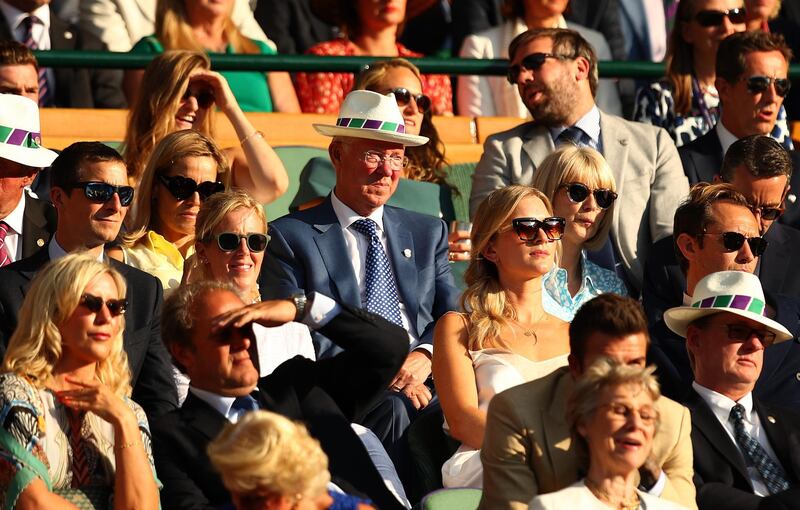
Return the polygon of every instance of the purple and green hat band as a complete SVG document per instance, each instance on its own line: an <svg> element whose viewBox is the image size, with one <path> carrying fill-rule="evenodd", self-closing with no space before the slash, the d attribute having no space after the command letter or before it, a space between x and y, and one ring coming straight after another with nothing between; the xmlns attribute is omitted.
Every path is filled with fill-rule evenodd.
<svg viewBox="0 0 800 510"><path fill-rule="evenodd" d="M725 308L741 310L764 316L766 308L765 302L758 298L745 295L719 295L717 296L711 296L700 301L694 302L691 306L694 308Z"/></svg>
<svg viewBox="0 0 800 510"><path fill-rule="evenodd" d="M28 131L21 129L0 125L0 142L10 145L33 149L37 149L41 147L40 143L41 139L41 133Z"/></svg>
<svg viewBox="0 0 800 510"><path fill-rule="evenodd" d="M396 133L405 134L405 127L403 123L380 121L382 120L354 118L338 118L335 126L353 128L366 129Z"/></svg>

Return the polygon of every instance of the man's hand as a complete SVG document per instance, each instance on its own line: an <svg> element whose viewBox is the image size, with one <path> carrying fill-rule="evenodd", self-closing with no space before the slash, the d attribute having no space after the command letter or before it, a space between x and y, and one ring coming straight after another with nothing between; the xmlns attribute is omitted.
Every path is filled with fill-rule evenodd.
<svg viewBox="0 0 800 510"><path fill-rule="evenodd" d="M215 331L230 326L238 328L254 322L266 327L272 327L279 326L294 320L297 310L293 300L289 299L277 299L264 301L245 306L239 309L227 312L215 318L211 331Z"/></svg>
<svg viewBox="0 0 800 510"><path fill-rule="evenodd" d="M402 391L411 401L417 409L424 407L429 402L432 397L430 392L424 383L431 374L431 361L429 353L423 350L417 350L410 353L407 357L403 365L391 383L390 388L395 391Z"/></svg>
<svg viewBox="0 0 800 510"><path fill-rule="evenodd" d="M470 232L461 230L455 232L451 232L448 237L449 255L449 260L454 261L468 261L470 258L471 247L470 238Z"/></svg>
<svg viewBox="0 0 800 510"><path fill-rule="evenodd" d="M411 402L414 407L418 410L423 408L428 405L432 397L432 395L428 387L424 383L416 385L406 385L401 391Z"/></svg>

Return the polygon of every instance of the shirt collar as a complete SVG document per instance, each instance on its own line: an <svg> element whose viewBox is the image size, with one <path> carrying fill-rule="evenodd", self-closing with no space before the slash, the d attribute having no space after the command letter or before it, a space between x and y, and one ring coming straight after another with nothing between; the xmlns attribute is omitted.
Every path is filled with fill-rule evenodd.
<svg viewBox="0 0 800 510"><path fill-rule="evenodd" d="M228 418L232 406L235 400L235 397L224 396L217 394L191 386L190 386L189 390L197 397L202 400L225 417Z"/></svg>
<svg viewBox="0 0 800 510"><path fill-rule="evenodd" d="M56 234L52 235L49 243L48 244L48 253L50 261L56 260L65 256L69 253L60 246L56 239ZM96 258L100 262L107 262L104 251L101 251L100 255Z"/></svg>
<svg viewBox="0 0 800 510"><path fill-rule="evenodd" d="M716 131L717 135L722 147L722 154L724 155L727 151L730 146L738 140L738 138L732 134L729 130L728 131L720 120L716 125Z"/></svg>
<svg viewBox="0 0 800 510"><path fill-rule="evenodd" d="M2 221L6 223L14 233L18 235L22 234L24 216L25 202L25 196L24 191L17 205Z"/></svg>
<svg viewBox="0 0 800 510"><path fill-rule="evenodd" d="M335 190L331 194L331 200L333 209L342 228L347 229L355 222L361 219L365 218L354 211L337 197ZM384 231L383 224L383 206L380 206L368 216L366 218L372 219L377 225L378 231Z"/></svg>
<svg viewBox="0 0 800 510"><path fill-rule="evenodd" d="M12 31L16 31L20 26L24 19L31 15L35 16L42 22L45 31L49 32L50 24L50 9L48 4L45 4L30 12L30 13L22 11L10 5L4 1L0 0L0 10L5 17Z"/></svg>
<svg viewBox="0 0 800 510"><path fill-rule="evenodd" d="M748 393L737 402L724 395L703 386L694 381L692 384L693 388L701 397L706 403L718 419L723 423L728 423L731 410L736 404L742 405L745 411L744 416L746 421L751 422L751 415L753 408L752 392Z"/></svg>
<svg viewBox="0 0 800 510"><path fill-rule="evenodd" d="M683 295L682 306L691 306L692 304L692 296L691 296L684 292Z"/></svg>
<svg viewBox="0 0 800 510"><path fill-rule="evenodd" d="M568 275L566 269L560 267L556 264L543 278L545 288L550 292L552 296L559 296L558 288L566 288L568 284ZM581 279L582 283L579 289L578 293L583 292L585 288L591 291L596 290L587 266L590 262L586 257L585 250L581 250Z"/></svg>
<svg viewBox="0 0 800 510"><path fill-rule="evenodd" d="M600 146L600 112L595 104L589 111L574 124L574 126L578 127L588 135L594 145L598 147ZM559 135L570 126L558 126L549 128L550 133L553 140L557 140Z"/></svg>

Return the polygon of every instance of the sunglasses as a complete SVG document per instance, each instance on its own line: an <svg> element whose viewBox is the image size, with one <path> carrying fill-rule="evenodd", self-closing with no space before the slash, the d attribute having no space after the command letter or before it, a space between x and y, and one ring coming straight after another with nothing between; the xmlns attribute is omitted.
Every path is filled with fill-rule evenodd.
<svg viewBox="0 0 800 510"><path fill-rule="evenodd" d="M767 248L768 243L762 236L747 237L743 234L738 232L710 233L707 232L702 235L714 235L721 236L723 245L727 252L732 252L740 250L746 240L751 251L755 257L761 256Z"/></svg>
<svg viewBox="0 0 800 510"><path fill-rule="evenodd" d="M95 203L105 203L112 199L115 194L119 195L120 205L125 206L129 206L133 200L134 194L134 188L126 185L121 186L95 181L81 182L72 184L69 188L79 188L83 189L85 197L89 200Z"/></svg>
<svg viewBox="0 0 800 510"><path fill-rule="evenodd" d="M224 252L231 252L237 250L240 246L241 240L246 238L246 243L249 251L258 253L264 251L271 237L261 233L255 233L241 234L230 232L224 232L215 235L219 249Z"/></svg>
<svg viewBox="0 0 800 510"><path fill-rule="evenodd" d="M770 85L774 83L776 94L782 97L786 96L791 87L791 81L787 78L775 78L759 75L746 78L746 87L751 94L763 93L768 89Z"/></svg>
<svg viewBox="0 0 800 510"><path fill-rule="evenodd" d="M95 314L99 313L103 307L104 303L108 309L110 314L114 317L124 314L128 305L128 301L125 299L113 299L105 301L100 297L88 293L81 296L79 304Z"/></svg>
<svg viewBox="0 0 800 510"><path fill-rule="evenodd" d="M751 206L750 209L755 214L759 214L761 219L769 221L773 221L782 215L785 210L783 207Z"/></svg>
<svg viewBox="0 0 800 510"><path fill-rule="evenodd" d="M727 326L728 338L730 339L744 342L754 336L766 347L767 347L773 344L776 338L776 334L770 330L752 329L746 326L738 324L720 324L720 326Z"/></svg>
<svg viewBox="0 0 800 510"><path fill-rule="evenodd" d="M618 194L608 189L602 188L591 190L585 185L581 183L571 183L562 185L563 188L566 188L568 197L572 203L583 203L592 193L598 206L602 209L606 209L612 206L614 202L618 197Z"/></svg>
<svg viewBox="0 0 800 510"><path fill-rule="evenodd" d="M560 240L563 234L566 223L564 217L548 217L542 220L534 218L526 218L516 218L512 220L512 227L520 240L528 242L538 239L539 230L543 230L549 242Z"/></svg>
<svg viewBox="0 0 800 510"><path fill-rule="evenodd" d="M400 87L389 90L394 96L399 107L404 107L408 105L412 99L414 100L420 113L427 113L431 108L431 99L427 96L423 94L413 95L408 89Z"/></svg>
<svg viewBox="0 0 800 510"><path fill-rule="evenodd" d="M199 193L201 200L204 201L214 194L224 191L224 184L218 181L206 181L198 183L189 178L181 176L169 176L159 175L160 181L168 190L173 197L177 200L185 200L192 196L195 192Z"/></svg>
<svg viewBox="0 0 800 510"><path fill-rule="evenodd" d="M192 97L196 99L198 106L203 109L206 109L210 107L214 104L215 98L213 92L208 89L202 89L194 91L190 88L187 88L187 90L182 97L182 101L187 101Z"/></svg>
<svg viewBox="0 0 800 510"><path fill-rule="evenodd" d="M507 79L510 84L515 85L517 84L520 72L524 69L530 71L538 71L548 58L563 60L567 58L565 57L549 53L541 53L537 52L528 55L523 58L519 64L510 66L507 72Z"/></svg>
<svg viewBox="0 0 800 510"><path fill-rule="evenodd" d="M741 24L746 22L746 10L743 8L736 8L725 11L715 10L704 10L697 13L694 18L697 23L704 27L714 27L722 25L726 16L732 24Z"/></svg>

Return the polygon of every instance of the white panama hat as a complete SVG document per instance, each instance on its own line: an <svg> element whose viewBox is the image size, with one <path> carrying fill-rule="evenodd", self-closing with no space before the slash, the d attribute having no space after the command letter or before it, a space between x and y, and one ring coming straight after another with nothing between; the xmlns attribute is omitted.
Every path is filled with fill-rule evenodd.
<svg viewBox="0 0 800 510"><path fill-rule="evenodd" d="M776 335L775 343L792 339L793 335L782 325L766 316L766 302L760 281L755 275L741 271L721 271L706 276L696 285L691 306L674 307L664 312L665 323L671 330L682 337L686 337L687 328L690 323L702 317L721 312L732 313L761 323Z"/></svg>
<svg viewBox="0 0 800 510"><path fill-rule="evenodd" d="M363 90L357 90L349 93L345 98L341 106L338 119L335 126L323 124L312 124L316 131L323 135L333 137L338 136L371 139L397 143L407 146L418 146L427 143L429 139L423 136L406 134L403 116L392 94L384 95L375 92Z"/></svg>
<svg viewBox="0 0 800 510"><path fill-rule="evenodd" d="M55 152L41 146L41 137L39 111L37 103L25 97L9 94L0 94L0 157L27 166L39 168L49 167L57 156Z"/></svg>

